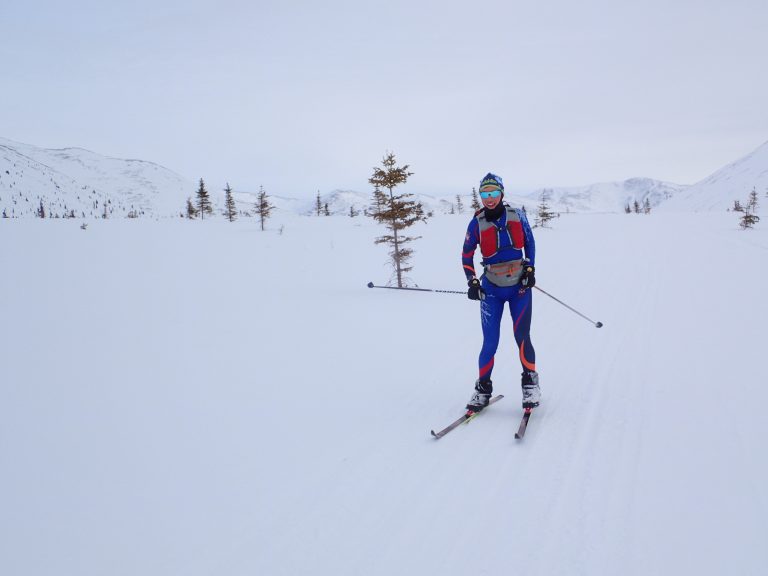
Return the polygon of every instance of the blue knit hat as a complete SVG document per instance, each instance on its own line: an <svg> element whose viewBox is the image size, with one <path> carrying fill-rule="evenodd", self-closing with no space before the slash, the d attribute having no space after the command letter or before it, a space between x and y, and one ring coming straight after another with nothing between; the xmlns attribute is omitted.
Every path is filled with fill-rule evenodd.
<svg viewBox="0 0 768 576"><path fill-rule="evenodd" d="M503 182L501 177L496 175L492 173L488 173L482 180L480 184L480 191L483 187L492 186L497 188L503 192L504 188Z"/></svg>

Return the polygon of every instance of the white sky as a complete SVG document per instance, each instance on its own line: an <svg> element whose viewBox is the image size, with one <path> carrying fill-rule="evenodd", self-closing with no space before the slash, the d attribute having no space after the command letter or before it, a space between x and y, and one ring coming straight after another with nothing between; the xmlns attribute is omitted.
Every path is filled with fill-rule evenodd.
<svg viewBox="0 0 768 576"><path fill-rule="evenodd" d="M340 187L368 191L367 177L388 149L413 170L408 191L441 194L469 191L489 169L502 175L509 188L583 184L643 176L684 184L694 183L768 140L768 3L764 0L676 0L404 1L235 1L7 1L0 3L0 136L45 147L78 146L108 155L156 161L193 180L202 177L214 186L229 181L236 190L256 190L260 184L272 194L302 197Z"/></svg>

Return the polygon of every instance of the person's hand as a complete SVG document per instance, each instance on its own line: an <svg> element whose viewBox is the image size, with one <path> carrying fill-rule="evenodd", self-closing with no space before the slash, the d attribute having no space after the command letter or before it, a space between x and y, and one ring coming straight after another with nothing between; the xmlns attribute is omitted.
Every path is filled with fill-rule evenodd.
<svg viewBox="0 0 768 576"><path fill-rule="evenodd" d="M528 289L534 287L536 283L535 274L535 267L529 264L525 263L523 266L523 271L520 280L520 284L523 290Z"/></svg>
<svg viewBox="0 0 768 576"><path fill-rule="evenodd" d="M485 300L485 293L481 287L480 282L477 278L473 278L468 281L468 288L467 295L470 300Z"/></svg>

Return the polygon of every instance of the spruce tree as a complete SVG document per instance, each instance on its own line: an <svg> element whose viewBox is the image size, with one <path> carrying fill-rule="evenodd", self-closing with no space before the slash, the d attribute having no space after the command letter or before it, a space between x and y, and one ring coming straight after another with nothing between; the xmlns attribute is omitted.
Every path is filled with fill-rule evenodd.
<svg viewBox="0 0 768 576"><path fill-rule="evenodd" d="M477 192L475 187L473 187L472 190L472 198L471 205L472 209L476 212L481 209L481 204L480 204Z"/></svg>
<svg viewBox="0 0 768 576"><path fill-rule="evenodd" d="M255 212L259 215L261 230L264 231L265 227L265 221L269 218L274 207L269 201L269 197L261 185L260 187L255 208Z"/></svg>
<svg viewBox="0 0 768 576"><path fill-rule="evenodd" d="M394 153L387 153L382 160L382 167L374 167L369 183L374 186L373 211L371 215L378 223L384 224L389 233L375 239L375 244L387 244L391 249L390 256L394 276L400 289L404 286L404 275L412 269L409 263L414 251L406 245L419 238L402 235L403 231L419 221L426 221L422 207L416 202L409 199L413 195L408 193L395 194L394 189L405 182L413 173L408 171L409 165L398 167ZM388 194L381 190L386 189Z"/></svg>
<svg viewBox="0 0 768 576"><path fill-rule="evenodd" d="M198 214L198 210L195 207L191 200L191 198L188 198L187 201L186 216L188 219L192 219L196 218Z"/></svg>
<svg viewBox="0 0 768 576"><path fill-rule="evenodd" d="M36 212L37 217L42 218L42 219L46 218L46 213L43 205L42 198L40 201L39 207Z"/></svg>
<svg viewBox="0 0 768 576"><path fill-rule="evenodd" d="M236 209L236 205L232 195L232 190L229 184L226 182L225 193L225 207L224 214L227 219L232 223L236 218L237 213Z"/></svg>
<svg viewBox="0 0 768 576"><path fill-rule="evenodd" d="M646 197L643 203L643 211L646 215L650 214L651 210L651 206L648 198Z"/></svg>
<svg viewBox="0 0 768 576"><path fill-rule="evenodd" d="M754 214L749 206L742 210L743 214L740 218L740 227L744 230L751 228L761 219L758 216Z"/></svg>
<svg viewBox="0 0 768 576"><path fill-rule="evenodd" d="M749 198L747 206L751 209L753 213L757 210L758 204L758 195L755 188L753 188L752 192L750 192Z"/></svg>
<svg viewBox="0 0 768 576"><path fill-rule="evenodd" d="M464 208L463 203L461 197L461 195L457 194L456 197L456 209L459 214L462 214Z"/></svg>
<svg viewBox="0 0 768 576"><path fill-rule="evenodd" d="M213 214L213 210L209 195L202 178L200 178L199 187L197 191L197 201L196 205L197 211L201 217L201 219L204 219L205 214Z"/></svg>
<svg viewBox="0 0 768 576"><path fill-rule="evenodd" d="M317 192L315 209L316 215L316 216L320 216L321 215L322 205L319 189Z"/></svg>
<svg viewBox="0 0 768 576"><path fill-rule="evenodd" d="M541 192L540 202L537 208L534 225L542 227L547 227L547 223L555 217L555 213L551 211L550 207L548 203L551 197L551 190L545 189Z"/></svg>
<svg viewBox="0 0 768 576"><path fill-rule="evenodd" d="M638 201L636 199L633 203L633 209L636 214L639 214L640 212L640 205Z"/></svg>

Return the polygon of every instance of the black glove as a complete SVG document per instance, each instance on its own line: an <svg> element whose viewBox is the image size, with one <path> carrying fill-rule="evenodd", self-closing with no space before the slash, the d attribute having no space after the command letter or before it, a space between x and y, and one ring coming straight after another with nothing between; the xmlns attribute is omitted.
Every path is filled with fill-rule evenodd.
<svg viewBox="0 0 768 576"><path fill-rule="evenodd" d="M535 276L535 267L527 263L523 264L523 270L522 274L520 278L520 284L522 289L526 289L534 287L536 283Z"/></svg>
<svg viewBox="0 0 768 576"><path fill-rule="evenodd" d="M470 300L485 300L485 293L481 287L480 282L477 278L473 278L468 281L469 288L467 292L467 295Z"/></svg>

